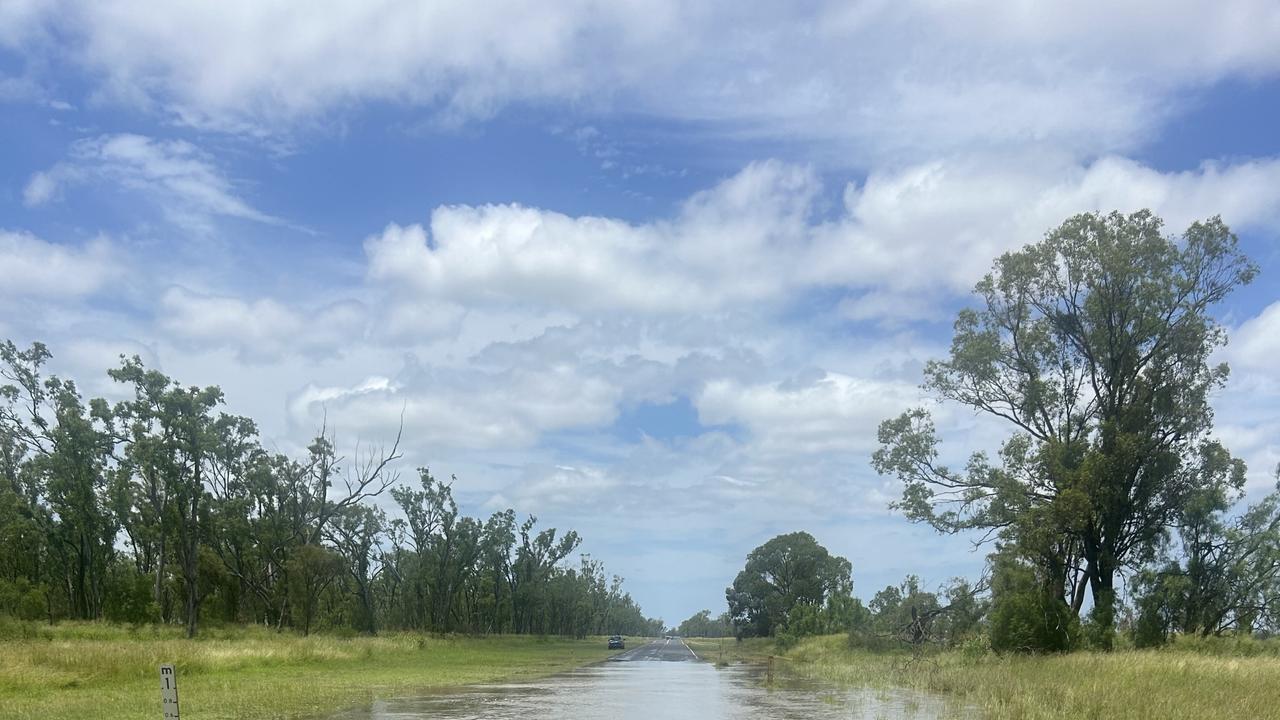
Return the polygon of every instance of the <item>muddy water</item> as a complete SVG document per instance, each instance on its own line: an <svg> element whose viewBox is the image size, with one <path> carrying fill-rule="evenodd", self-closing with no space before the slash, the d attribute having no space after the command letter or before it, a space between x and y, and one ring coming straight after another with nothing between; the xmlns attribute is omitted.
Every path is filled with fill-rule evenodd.
<svg viewBox="0 0 1280 720"><path fill-rule="evenodd" d="M764 686L759 670L743 666L718 669L704 662L610 662L535 682L480 686L458 692L378 701L370 707L338 716L343 720L379 720L431 718L504 720L508 719L531 720L725 720L854 718L870 720L933 720L971 717L938 697L907 691L861 690L837 690L815 686Z"/></svg>

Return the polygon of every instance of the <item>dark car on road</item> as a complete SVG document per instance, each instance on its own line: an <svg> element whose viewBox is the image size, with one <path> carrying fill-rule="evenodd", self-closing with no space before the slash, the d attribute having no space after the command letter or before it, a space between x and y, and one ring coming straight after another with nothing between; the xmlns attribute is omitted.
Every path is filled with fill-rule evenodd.
<svg viewBox="0 0 1280 720"><path fill-rule="evenodd" d="M618 635L610 637L608 641L608 649L625 649L625 642L622 636Z"/></svg>

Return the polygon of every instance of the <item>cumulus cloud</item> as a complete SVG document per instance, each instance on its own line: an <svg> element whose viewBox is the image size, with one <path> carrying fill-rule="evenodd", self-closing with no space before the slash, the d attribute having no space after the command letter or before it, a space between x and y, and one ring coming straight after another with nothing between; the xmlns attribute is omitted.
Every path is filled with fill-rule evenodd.
<svg viewBox="0 0 1280 720"><path fill-rule="evenodd" d="M205 295L176 286L166 289L160 299L158 316L160 328L178 341L205 347L224 347L234 349L241 358L252 363L288 355L313 356L333 356L361 343L364 338L368 313L363 305L353 300L334 303L312 311L299 309L269 298L247 301L236 297Z"/></svg>
<svg viewBox="0 0 1280 720"><path fill-rule="evenodd" d="M0 230L0 297L33 297L47 300L82 297L98 291L123 273L116 248L105 238L94 239L81 247L48 242L29 233Z"/></svg>
<svg viewBox="0 0 1280 720"><path fill-rule="evenodd" d="M506 504L524 509L529 512L538 512L553 507L604 510L611 506L615 508L628 505L629 493L623 493L621 480L604 469L588 466L555 465L550 467L527 467L524 479L510 488L502 497ZM496 500L489 505L498 505Z"/></svg>
<svg viewBox="0 0 1280 720"><path fill-rule="evenodd" d="M337 243L241 251L274 273L289 251L319 258L327 297L359 300L307 303L207 272L177 262L128 275L154 304L95 302L123 274L112 243L57 244L24 233L0 233L0 300L38 313L0 313L0 331L46 339L72 368L109 367L119 352L134 352L184 382L224 384L233 410L259 418L269 441L297 451L326 418L344 440L387 441L402 420L416 460L459 475L459 498L542 512L615 549L626 573L636 531L657 529L667 543L630 567L661 579L672 557L739 558L770 533L808 527L844 535L850 549L872 547L895 487L867 467L877 423L920 401L919 365L945 351L944 321L1000 252L1029 243L1076 211L1153 208L1176 233L1190 221L1219 213L1238 231L1280 228L1280 161L1264 157L1165 173L1122 156L1159 138L1158 127L1215 82L1280 74L1280 9L1266 0L1049 4L918 0L789 4L497 0L466 4L333 2L324 11L246 0L173 3L0 2L0 51L16 60L0 81L0 101L47 105L67 87L85 125L104 107L149 114L173 139L114 133L79 140L56 165L31 168L21 199L31 209L72 206L82 193L128 193L185 230L215 236L226 219L283 225L258 204L203 131L214 129L288 143L319 127L339 130L364 107L391 107L428 122L465 123L528 104L577 115L566 126L655 117L710 139L783 140L765 145L798 162L758 162L686 199L661 217L629 220L514 204L447 205L365 239L362 286ZM1278 459L1274 413L1280 312L1275 304L1234 328L1228 354L1237 376L1216 403L1221 437L1250 461L1257 486ZM951 464L997 441L1007 429L939 409L944 459ZM586 127L563 137L614 173L642 172L623 142ZM919 535L894 544L951 561ZM833 184L835 165L857 166L855 183ZM694 581L721 587L732 563ZM880 553L870 559L901 574L901 559ZM647 432L673 416L677 432ZM373 229L389 218L353 219Z"/></svg>
<svg viewBox="0 0 1280 720"><path fill-rule="evenodd" d="M1057 155L1014 161L988 157L958 158L872 173L864 182L846 186L841 213L831 220L818 216L822 187L810 169L777 162L757 163L686 201L675 217L638 225L601 217L572 217L551 211L514 205L448 206L435 210L429 227L393 225L365 241L369 280L414 292L420 298L469 304L518 304L562 309L588 316L620 310L647 315L680 314L693 307L708 313L751 304L778 305L814 289L835 289L847 294L839 309L850 319L936 318L937 301L967 292L999 253L1033 241L1076 212L1151 209L1164 216L1174 234L1194 220L1220 213L1236 229L1280 227L1280 160L1268 159L1226 165L1208 164L1194 171L1163 173L1128 159L1108 156L1082 166Z"/></svg>
<svg viewBox="0 0 1280 720"><path fill-rule="evenodd" d="M257 210L238 194L232 181L223 174L209 155L190 143L182 140L162 140L134 134L118 134L80 140L71 145L68 159L46 170L34 173L24 188L23 199L27 206L38 207L58 198L67 187L90 182L104 183L139 193L149 202L158 207L173 221L185 228L208 232L213 217L226 217L280 225L279 219Z"/></svg>
<svg viewBox="0 0 1280 720"><path fill-rule="evenodd" d="M439 109L446 119L481 118L515 102L552 100L719 124L734 133L756 133L837 143L850 153L916 157L963 147L1053 144L1084 156L1134 145L1175 108L1174 91L1234 75L1259 76L1280 71L1280 10L1269 0L1110 3L1096 0L1066 6L979 1L956 4L930 1L785 4L573 1L554 4L504 0L455 6L409 2L328 4L325 12L251 0L156 5L136 0L108 4L68 0L9 9L0 42L37 58L58 54L85 69L99 84L99 96L163 108L192 124L261 133L282 123L307 121L360 101L394 101Z"/></svg>
<svg viewBox="0 0 1280 720"><path fill-rule="evenodd" d="M822 372L784 382L744 385L734 381L714 380L708 383L695 401L700 421L705 425L739 424L746 427L761 451L797 455L850 451L865 451L875 446L876 428L880 422L919 402L922 393L910 383L872 380L835 373Z"/></svg>
<svg viewBox="0 0 1280 720"><path fill-rule="evenodd" d="M327 413L365 437L393 437L402 418L406 431L427 451L443 448L522 448L536 443L547 431L607 425L616 417L620 395L617 389L599 378L585 375L568 366L540 368L512 368L493 373L420 366L414 361L394 378L368 378L351 386L321 386L309 383L289 401L290 419L297 427L317 428Z"/></svg>
<svg viewBox="0 0 1280 720"><path fill-rule="evenodd" d="M1219 214L1235 229L1280 228L1280 160L1270 159L1228 165L1208 164L1194 171L1163 173L1128 159L1107 156L1085 166L1039 157L1016 161L983 158L936 161L893 172L873 173L862 185L848 185L844 195L844 217L818 228L801 271L809 283L869 286L902 298L905 311L920 316L919 293L966 292L1000 253L1037 240L1067 217L1077 212L1152 209L1166 220L1169 233L1182 232L1192 221ZM893 311L893 304L881 297L850 309L856 315L866 315L878 306Z"/></svg>
<svg viewBox="0 0 1280 720"><path fill-rule="evenodd" d="M1275 380L1280 383L1280 334L1280 302L1274 302L1256 316L1245 321L1231 335L1228 353L1233 364L1251 371L1272 375Z"/></svg>
<svg viewBox="0 0 1280 720"><path fill-rule="evenodd" d="M532 303L583 311L590 309L673 313L693 307L714 310L729 302L747 302L777 297L785 277L774 274L776 256L792 241L799 240L819 186L811 170L775 162L755 163L717 186L690 198L674 220L638 225L602 217L571 217L551 211L514 205L444 206L433 212L429 232L422 225L392 226L365 241L369 279L414 288L423 295L481 303Z"/></svg>

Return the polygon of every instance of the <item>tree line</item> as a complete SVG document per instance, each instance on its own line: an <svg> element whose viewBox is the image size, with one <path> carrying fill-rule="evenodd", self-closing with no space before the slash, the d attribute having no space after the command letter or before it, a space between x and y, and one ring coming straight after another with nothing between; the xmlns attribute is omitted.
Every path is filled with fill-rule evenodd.
<svg viewBox="0 0 1280 720"><path fill-rule="evenodd" d="M647 619L616 577L587 554L570 563L582 540L577 533L538 527L535 516L520 519L511 508L482 519L462 515L448 483L420 468L412 484L400 484L395 465L402 456L402 435L386 446L357 448L352 459L340 455L334 437L323 428L299 458L265 449L252 419L223 412L224 396L218 387L183 386L132 356L108 373L124 390L125 400L85 399L73 381L43 372L52 355L42 343L21 349L9 340L0 349L0 613L28 620L78 619L181 624L194 637L202 620L259 624L308 632L319 626L373 633L386 628L433 632L657 635L662 621ZM377 501L387 495L390 512Z"/></svg>
<svg viewBox="0 0 1280 720"><path fill-rule="evenodd" d="M1230 369L1214 355L1228 338L1211 311L1257 275L1257 266L1239 250L1237 238L1219 218L1193 223L1181 236L1165 236L1161 218L1143 210L1129 215L1089 213L1073 216L1038 242L1002 255L975 288L978 304L957 314L949 357L926 364L924 387L940 401L956 403L1009 428L996 449L972 451L961 468L947 465L930 411L918 407L880 424L872 466L902 483L902 496L892 506L910 519L949 534L965 533L991 548L987 575L973 587L959 580L938 592L924 592L914 578L876 594L868 607L848 600L848 565L803 533L779 536L754 551L726 594L730 620L738 636L848 631L862 643L893 637L910 642L957 642L976 631L996 650L1052 651L1086 647L1111 649L1122 631L1138 646L1160 645L1176 635L1270 634L1280 630L1280 488L1244 507L1246 468L1213 434L1212 395L1225 385Z"/></svg>
<svg viewBox="0 0 1280 720"><path fill-rule="evenodd" d="M710 610L702 610L681 623L676 630L680 635L710 637L773 637L784 647L806 636L847 633L853 643L865 648L884 649L904 644L919 649L931 644L956 644L979 635L989 606L983 588L958 577L938 591L925 590L917 576L908 576L900 584L888 586L874 594L867 604L853 594L852 564L845 558L832 554L806 531L778 535L749 553L744 568L725 591L728 610L714 619Z"/></svg>

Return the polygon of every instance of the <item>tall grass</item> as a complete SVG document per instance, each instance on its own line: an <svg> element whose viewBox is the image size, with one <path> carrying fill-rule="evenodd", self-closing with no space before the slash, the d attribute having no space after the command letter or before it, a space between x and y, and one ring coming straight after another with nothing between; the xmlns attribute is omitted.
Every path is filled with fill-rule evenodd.
<svg viewBox="0 0 1280 720"><path fill-rule="evenodd" d="M547 674L599 660L609 655L603 638L583 641L521 637L437 638L408 634L347 638L314 635L306 638L261 628L214 629L195 641L184 640L177 629L157 627L131 628L91 623L66 623L33 637L0 641L0 719L63 717L123 719L156 717L159 706L158 665L169 662L177 664L182 705L200 718L293 718L313 716L380 697L446 686Z"/></svg>
<svg viewBox="0 0 1280 720"><path fill-rule="evenodd" d="M1129 650L1110 653L1080 652L1070 654L1034 656L948 651L916 661L905 654L876 653L850 648L843 636L808 639L786 654L785 667L791 673L851 685L908 687L950 695L990 720L1033 720L1095 718L1111 720L1166 720L1172 718L1207 720L1256 720L1280 717L1280 660L1271 644L1239 645L1236 652L1230 652L1235 643L1211 641L1185 641L1161 650Z"/></svg>

